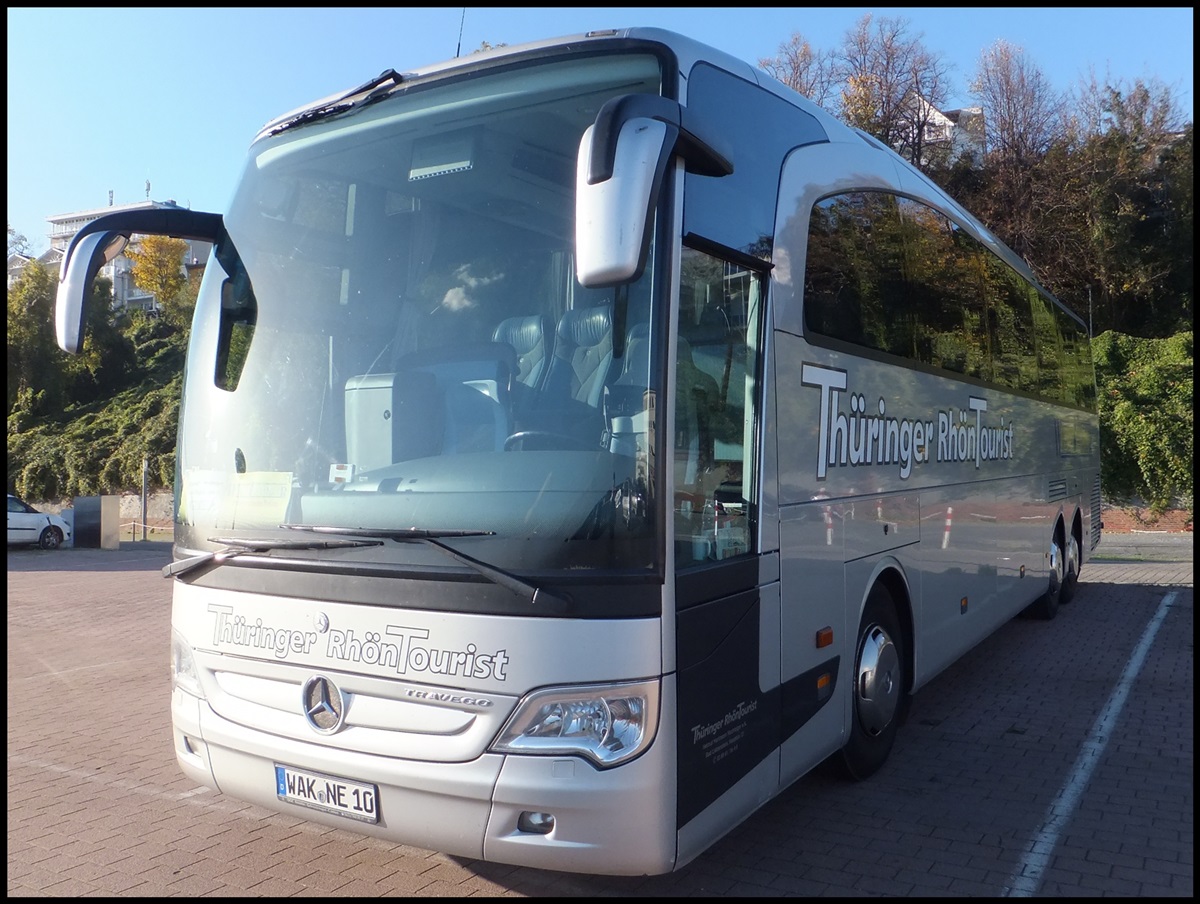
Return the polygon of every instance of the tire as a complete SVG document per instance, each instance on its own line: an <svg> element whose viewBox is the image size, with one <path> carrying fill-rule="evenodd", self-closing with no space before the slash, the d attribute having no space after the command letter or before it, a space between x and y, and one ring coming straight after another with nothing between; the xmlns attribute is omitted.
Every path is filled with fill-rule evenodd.
<svg viewBox="0 0 1200 904"><path fill-rule="evenodd" d="M48 526L42 530L39 539L38 544L41 549L50 550L56 549L61 545L63 538L61 531L57 528L52 526Z"/></svg>
<svg viewBox="0 0 1200 904"><path fill-rule="evenodd" d="M1080 546L1077 533L1073 529L1065 547L1064 574L1060 596L1060 605L1068 603L1074 598L1077 587L1081 561Z"/></svg>
<svg viewBox="0 0 1200 904"><path fill-rule="evenodd" d="M1063 600L1063 590L1066 578L1066 570L1062 528L1061 524L1056 527L1048 553L1050 563L1048 585L1043 595L1030 605L1027 611L1033 617L1048 621L1054 619Z"/></svg>
<svg viewBox="0 0 1200 904"><path fill-rule="evenodd" d="M892 596L885 586L876 583L869 594L857 636L852 678L852 712L848 740L841 752L843 770L852 780L860 781L875 773L885 762L892 748L906 709L907 663L904 638Z"/></svg>

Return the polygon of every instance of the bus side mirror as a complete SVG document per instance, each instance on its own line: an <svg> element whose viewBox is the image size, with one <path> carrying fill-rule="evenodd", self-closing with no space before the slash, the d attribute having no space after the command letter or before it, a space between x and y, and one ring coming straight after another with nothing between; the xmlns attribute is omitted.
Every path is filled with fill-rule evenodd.
<svg viewBox="0 0 1200 904"><path fill-rule="evenodd" d="M62 261L56 299L56 336L59 347L73 355L81 354L83 348L87 301L91 284L99 270L123 251L128 241L128 235L110 232L95 232L86 235L65 253Z"/></svg>
<svg viewBox="0 0 1200 904"><path fill-rule="evenodd" d="M584 287L612 286L637 279L644 268L648 252L652 215L674 135L668 124L655 120L639 118L628 120L622 127L615 143L611 175L601 181L589 182L589 165L592 159L597 126L590 126L583 135L577 162L575 236L577 280Z"/></svg>
<svg viewBox="0 0 1200 904"><path fill-rule="evenodd" d="M59 347L71 354L79 354L83 349L88 297L92 283L100 268L121 254L133 234L152 234L204 241L215 245L224 232L222 215L193 211L175 206L112 213L101 216L82 227L72 239L63 256L56 299L56 337Z"/></svg>
<svg viewBox="0 0 1200 904"><path fill-rule="evenodd" d="M720 177L734 171L728 157L700 135L679 103L657 95L632 94L610 99L600 110L594 124L583 133L577 158L575 247L577 280L585 287L609 287L635 280L643 273L648 253L651 227L664 173L673 154L680 154L689 172Z"/></svg>

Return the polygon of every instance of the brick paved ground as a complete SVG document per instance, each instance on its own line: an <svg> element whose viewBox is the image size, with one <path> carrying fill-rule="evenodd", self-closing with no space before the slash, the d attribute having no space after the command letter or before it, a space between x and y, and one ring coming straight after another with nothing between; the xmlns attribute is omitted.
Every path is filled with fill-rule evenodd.
<svg viewBox="0 0 1200 904"><path fill-rule="evenodd" d="M1038 896L1193 896L1193 605L1191 544L1105 538L1101 556L1086 567L1078 597L1050 623L1015 618L918 694L890 761L872 781L849 785L822 768L801 780L686 868L673 876L621 879L569 875L464 861L265 811L195 787L177 769L170 747L167 664L170 586L157 573L170 554L166 543L123 543L120 550L11 551L8 558L8 895L13 896L787 896L995 896L1026 882ZM1115 718L1104 722L1131 659L1156 616L1163 620ZM1075 782L1079 797L1072 806L1054 805L1068 798ZM1079 778L1081 759L1092 771Z"/></svg>

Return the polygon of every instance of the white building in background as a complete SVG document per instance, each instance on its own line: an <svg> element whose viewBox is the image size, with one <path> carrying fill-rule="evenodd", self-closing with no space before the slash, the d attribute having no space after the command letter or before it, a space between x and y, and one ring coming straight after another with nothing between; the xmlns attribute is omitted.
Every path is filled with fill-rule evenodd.
<svg viewBox="0 0 1200 904"><path fill-rule="evenodd" d="M949 155L951 160L968 159L974 167L982 164L986 146L984 111L979 107L970 107L955 110L939 111L941 117L929 126L932 141L948 142L950 149Z"/></svg>
<svg viewBox="0 0 1200 904"><path fill-rule="evenodd" d="M922 124L921 145L923 149L921 165L928 165L935 156L947 165L965 158L974 168L982 164L986 148L985 117L981 107L973 107L942 111L930 104L922 97L918 96L918 119Z"/></svg>
<svg viewBox="0 0 1200 904"><path fill-rule="evenodd" d="M8 254L7 286L10 291L14 283L19 277L25 266L35 258L32 256L19 251L13 251Z"/></svg>
<svg viewBox="0 0 1200 904"><path fill-rule="evenodd" d="M35 258L57 275L64 252L79 229L103 215L118 212L147 209L173 208L179 206L172 200L159 201L149 200L61 214L47 217L51 227L48 237L50 249ZM139 310L153 312L159 308L155 297L137 288L131 277L132 261L124 253L102 268L100 274L113 282L113 310ZM204 265L211 248L211 243L186 240L188 247L181 264L188 269ZM10 288L25 265L34 258L21 254L10 254L8 262L8 284ZM134 234L131 241L135 245L141 236Z"/></svg>
<svg viewBox="0 0 1200 904"><path fill-rule="evenodd" d="M80 228L103 215L131 210L173 208L178 206L174 200L156 201L148 199L144 201L46 217L51 226L49 237L52 252L58 253L57 266L70 241ZM158 310L158 304L153 295L142 291L134 284L131 273L133 264L130 258L123 253L101 269L101 274L112 281L114 310L132 309L152 312ZM188 246L181 264L186 267L202 265L206 260L211 247L210 243L185 240ZM136 246L140 236L134 233L130 241Z"/></svg>

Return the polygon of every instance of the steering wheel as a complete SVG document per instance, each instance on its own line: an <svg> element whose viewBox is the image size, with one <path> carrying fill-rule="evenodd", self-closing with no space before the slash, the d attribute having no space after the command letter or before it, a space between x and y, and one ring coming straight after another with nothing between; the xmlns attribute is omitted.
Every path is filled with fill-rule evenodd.
<svg viewBox="0 0 1200 904"><path fill-rule="evenodd" d="M563 450L597 451L599 446L571 435L541 430L524 430L511 434L505 441L503 447L505 451L522 450L538 451Z"/></svg>

